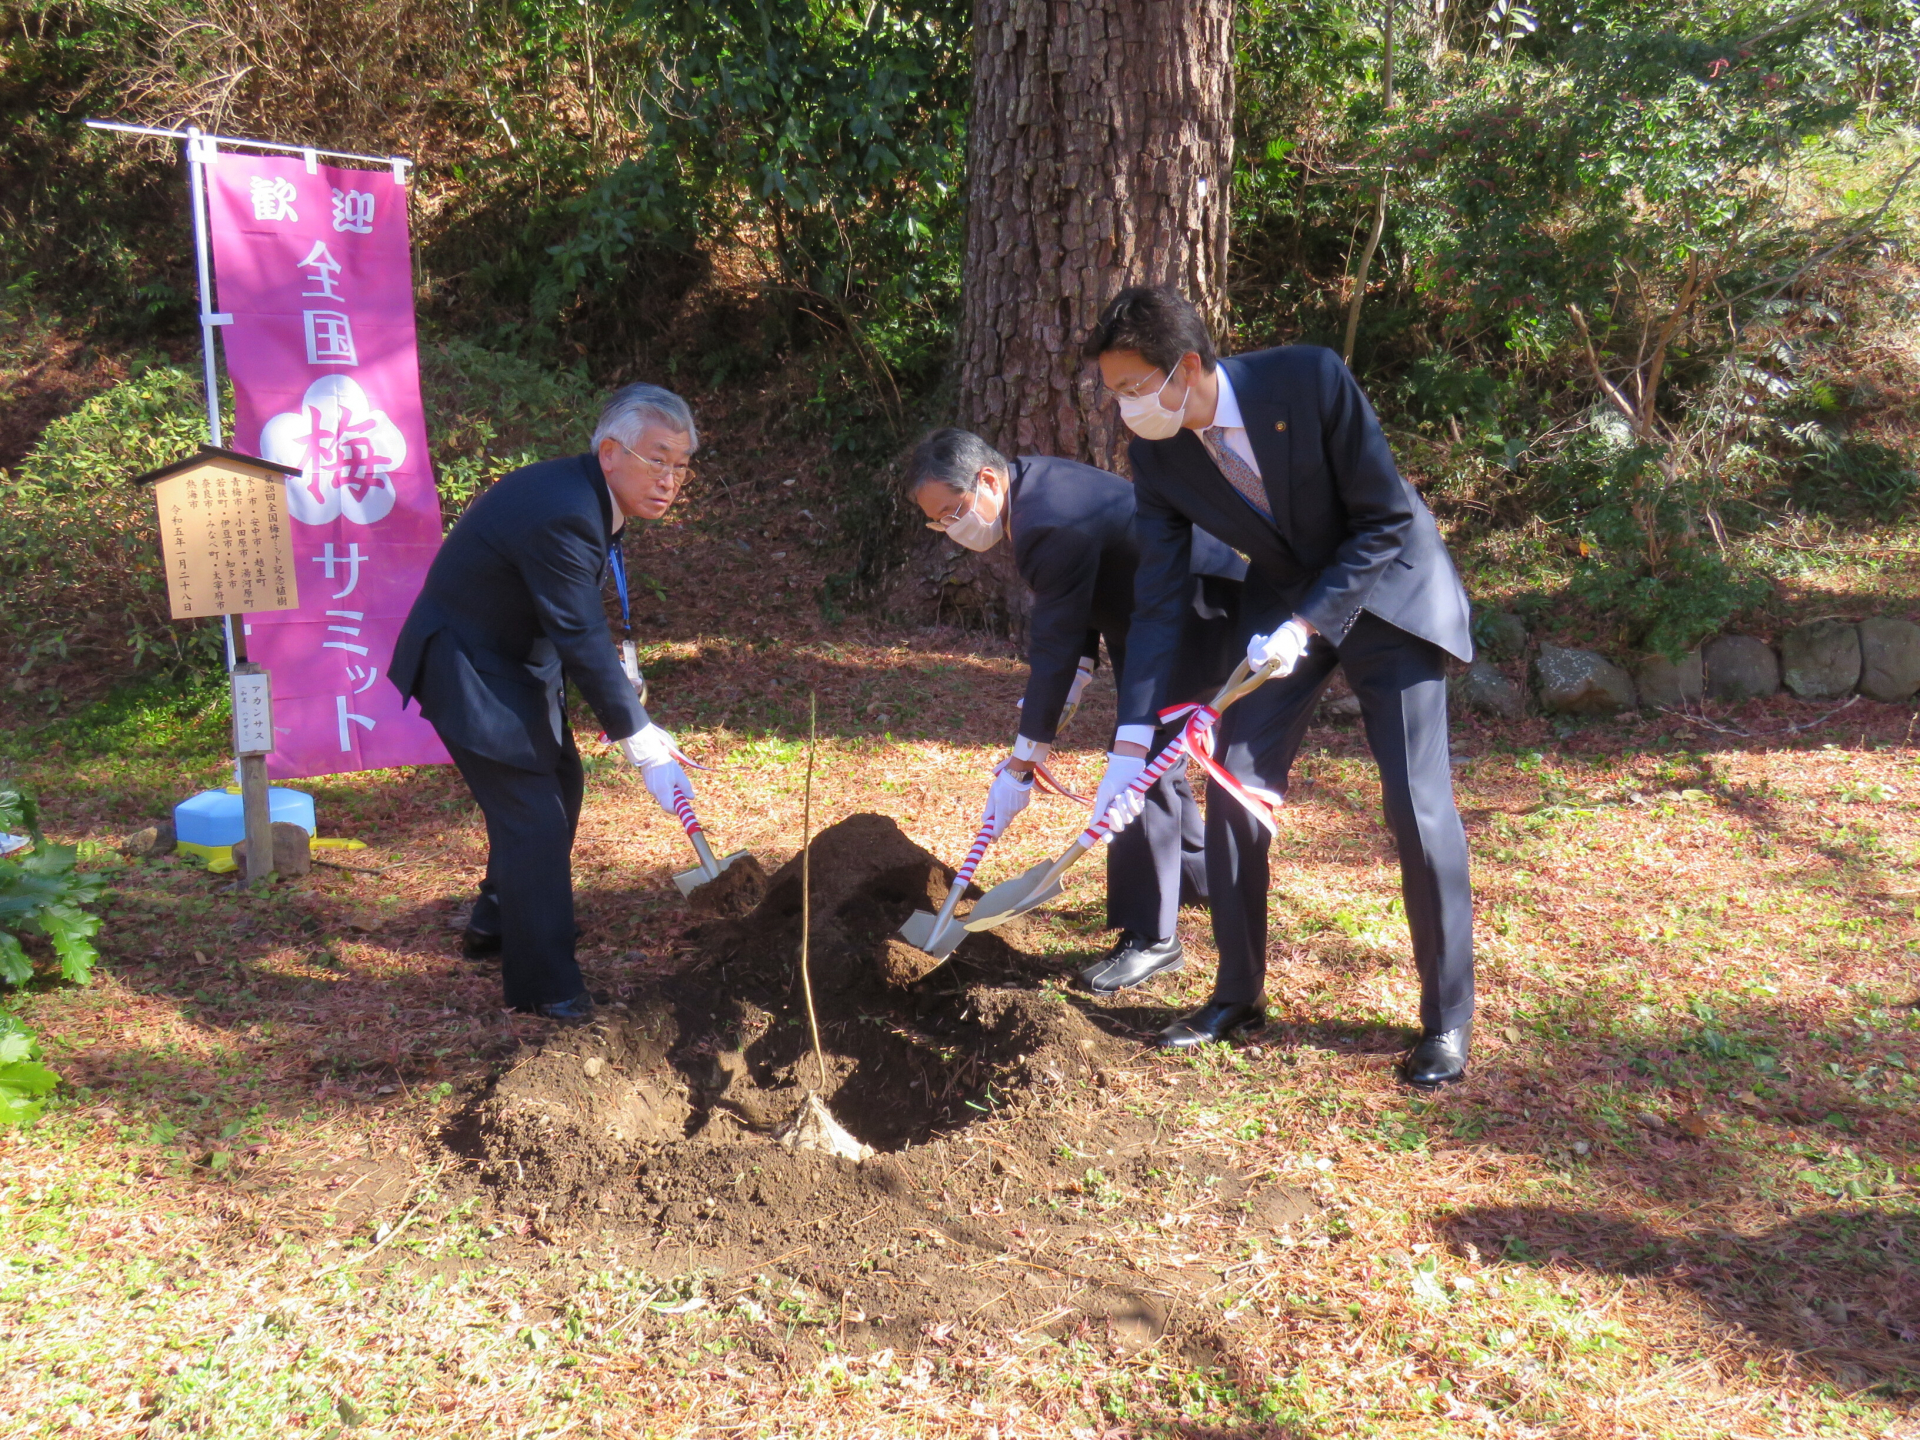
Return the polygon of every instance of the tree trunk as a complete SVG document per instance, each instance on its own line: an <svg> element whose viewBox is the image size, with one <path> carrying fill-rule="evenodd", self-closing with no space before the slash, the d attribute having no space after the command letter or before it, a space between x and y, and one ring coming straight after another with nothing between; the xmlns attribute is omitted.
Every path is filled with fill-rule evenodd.
<svg viewBox="0 0 1920 1440"><path fill-rule="evenodd" d="M959 407L963 422L1007 453L1057 454L1124 471L1126 433L1079 349L1103 305L1127 283L1169 283L1182 289L1219 330L1224 322L1233 100L1231 0L976 0L972 112L968 161L969 207L959 348Z"/></svg>
<svg viewBox="0 0 1920 1440"><path fill-rule="evenodd" d="M1219 334L1224 326L1233 107L1232 0L976 0L967 182L969 200L958 358L959 420L1008 455L1043 454L1079 459L1125 474L1127 433L1080 349L1105 303L1129 283L1172 283L1196 303ZM925 616L1023 635L1029 603L1006 544L980 557L936 541L919 548L890 599Z"/></svg>

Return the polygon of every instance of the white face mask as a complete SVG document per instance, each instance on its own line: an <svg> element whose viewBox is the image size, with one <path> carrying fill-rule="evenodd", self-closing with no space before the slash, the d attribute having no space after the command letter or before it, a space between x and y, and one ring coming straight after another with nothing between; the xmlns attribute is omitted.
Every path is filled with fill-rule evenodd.
<svg viewBox="0 0 1920 1440"><path fill-rule="evenodd" d="M946 537L972 551L985 552L998 543L1004 532L1005 506L991 523L981 521L978 512L978 498L977 493L973 506L960 516L948 524L944 532Z"/></svg>
<svg viewBox="0 0 1920 1440"><path fill-rule="evenodd" d="M1118 407L1124 424L1137 436L1151 441L1166 440L1182 429L1185 413L1185 400L1180 410L1167 410L1159 399L1174 376L1170 373L1160 388L1152 394L1117 398Z"/></svg>

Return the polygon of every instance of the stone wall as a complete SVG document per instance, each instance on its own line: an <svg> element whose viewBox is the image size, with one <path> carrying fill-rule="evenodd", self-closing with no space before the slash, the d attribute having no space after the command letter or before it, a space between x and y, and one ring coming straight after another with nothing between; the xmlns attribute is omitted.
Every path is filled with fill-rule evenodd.
<svg viewBox="0 0 1920 1440"><path fill-rule="evenodd" d="M1881 702L1907 702L1920 695L1920 626L1901 619L1875 618L1858 622L1837 618L1812 619L1784 633L1777 645L1751 635L1720 635L1676 660L1644 655L1625 668L1595 652L1543 643L1533 648L1524 622L1516 615L1492 612L1476 618L1482 653L1454 682L1455 699L1467 708L1504 718L1518 718L1532 700L1545 714L1579 716L1616 714L1634 708L1671 709L1699 705L1704 699L1733 704L1786 691L1803 699L1836 699L1855 693ZM1530 648L1531 697L1499 668L1497 661L1522 659Z"/></svg>

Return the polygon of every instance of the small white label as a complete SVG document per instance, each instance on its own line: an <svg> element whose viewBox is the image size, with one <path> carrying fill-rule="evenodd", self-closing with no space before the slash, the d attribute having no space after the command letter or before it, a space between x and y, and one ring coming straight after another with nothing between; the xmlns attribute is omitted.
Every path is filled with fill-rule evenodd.
<svg viewBox="0 0 1920 1440"><path fill-rule="evenodd" d="M628 679L637 689L642 683L637 660L637 652L635 643L631 641L624 641L621 647L622 665Z"/></svg>
<svg viewBox="0 0 1920 1440"><path fill-rule="evenodd" d="M239 756L265 755L274 749L269 676L265 671L248 672L236 669L232 678L234 753Z"/></svg>

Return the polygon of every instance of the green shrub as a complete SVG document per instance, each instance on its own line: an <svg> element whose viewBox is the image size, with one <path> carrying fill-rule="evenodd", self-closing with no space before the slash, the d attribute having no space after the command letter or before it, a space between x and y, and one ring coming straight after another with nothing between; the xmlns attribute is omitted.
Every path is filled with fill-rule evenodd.
<svg viewBox="0 0 1920 1440"><path fill-rule="evenodd" d="M129 483L132 476L189 455L205 437L204 393L197 371L158 365L90 399L48 427L20 467L0 479L0 579L9 596L0 637L24 673L43 660L80 658L129 670L213 661L220 640L217 625L177 626L169 617L151 494Z"/></svg>
<svg viewBox="0 0 1920 1440"><path fill-rule="evenodd" d="M0 617L0 640L24 673L49 660L82 660L126 675L219 666L222 643L218 623L181 624L170 619L151 494L128 483L132 476L189 455L205 438L204 392L198 370L159 365L112 387L50 425L18 469L0 478L0 575L10 599ZM430 447L449 524L479 490L516 466L584 449L597 412L597 394L584 374L456 340L421 346L422 383Z"/></svg>
<svg viewBox="0 0 1920 1440"><path fill-rule="evenodd" d="M99 918L82 907L96 900L105 886L102 878L77 872L78 847L49 843L39 830L37 807L30 797L14 790L0 791L0 831L26 831L30 844L0 859L0 985L19 986L33 978L34 967L21 936L35 933L50 942L61 979L80 985L89 981L98 956L91 939L100 929ZM13 1016L0 1011L0 1125L20 1124L38 1115L43 1097L57 1082L56 1074L39 1062L39 1050L30 1031Z"/></svg>

